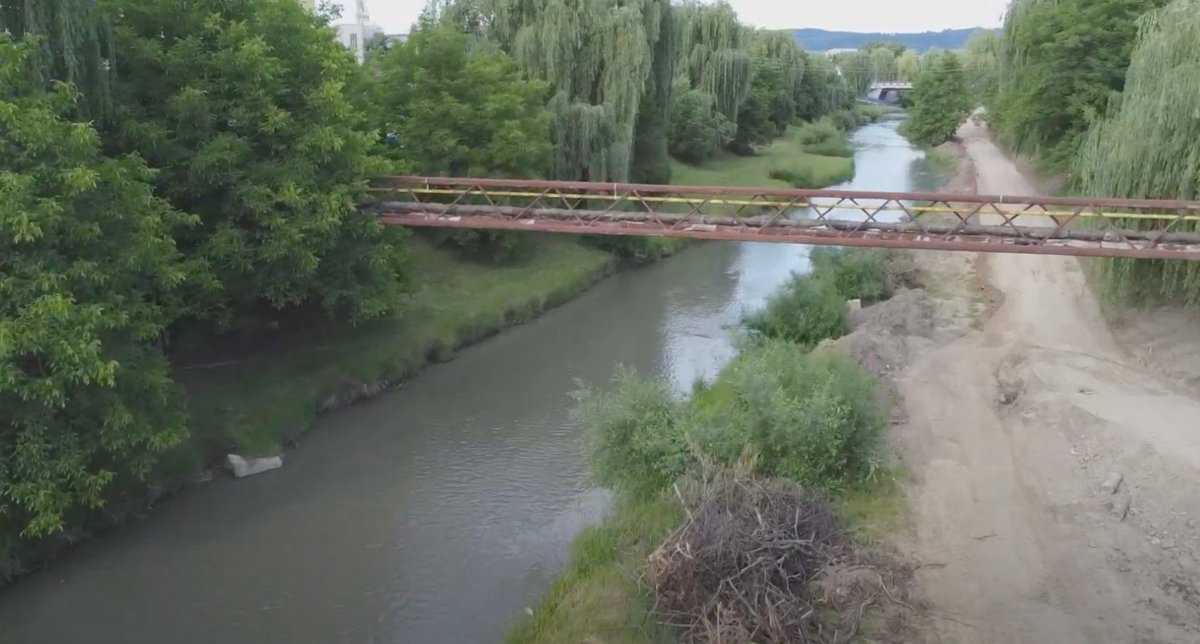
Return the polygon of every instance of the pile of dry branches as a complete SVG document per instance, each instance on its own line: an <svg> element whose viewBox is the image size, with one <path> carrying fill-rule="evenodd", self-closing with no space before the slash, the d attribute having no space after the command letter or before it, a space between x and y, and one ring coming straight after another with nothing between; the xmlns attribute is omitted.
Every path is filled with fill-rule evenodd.
<svg viewBox="0 0 1200 644"><path fill-rule="evenodd" d="M660 619L681 629L681 640L687 642L817 642L830 640L822 634L819 600L822 593L813 583L828 566L846 556L848 545L827 502L792 483L720 476L711 481L689 484L690 494L679 494L688 512L687 522L667 539L651 557L650 573L657 594Z"/></svg>

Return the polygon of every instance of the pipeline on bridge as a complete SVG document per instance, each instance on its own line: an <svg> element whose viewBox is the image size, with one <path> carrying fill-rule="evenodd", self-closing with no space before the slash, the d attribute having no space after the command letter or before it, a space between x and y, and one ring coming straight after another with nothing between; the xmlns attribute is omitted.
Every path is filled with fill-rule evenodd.
<svg viewBox="0 0 1200 644"><path fill-rule="evenodd" d="M376 180L371 189L380 199L373 207L382 222L391 225L603 235L646 236L804 244L1006 253L1200 260L1200 202L1178 201L848 191L679 186L523 180L394 176Z"/></svg>

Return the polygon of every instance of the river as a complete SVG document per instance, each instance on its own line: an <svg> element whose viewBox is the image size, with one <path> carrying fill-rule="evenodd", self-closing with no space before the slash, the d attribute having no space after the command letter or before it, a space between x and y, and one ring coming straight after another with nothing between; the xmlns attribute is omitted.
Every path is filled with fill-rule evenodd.
<svg viewBox="0 0 1200 644"><path fill-rule="evenodd" d="M712 378L734 353L734 329L744 311L756 309L793 272L808 269L806 247L743 243L696 244L668 261L620 273L534 322L462 351L454 361L430 368L400 390L321 419L279 471L240 481L223 477L168 501L149 518L79 547L55 564L0 593L0 643L67 643L73 642L248 644L296 643L495 642L544 592L564 564L572 537L604 513L609 495L590 483L584 437L569 410L577 382L606 383L619 363L665 377L682 393L698 378ZM855 133L857 175L847 188L900 191L932 187L934 179L921 153L898 135L894 119L862 128Z"/></svg>

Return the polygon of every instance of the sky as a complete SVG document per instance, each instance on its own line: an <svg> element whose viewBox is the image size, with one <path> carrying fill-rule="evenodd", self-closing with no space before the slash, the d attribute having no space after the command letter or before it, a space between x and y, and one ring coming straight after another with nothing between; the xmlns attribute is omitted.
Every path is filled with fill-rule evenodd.
<svg viewBox="0 0 1200 644"><path fill-rule="evenodd" d="M910 32L981 26L996 27L1000 25L1008 0L728 0L743 21L754 26L769 28L796 28L805 27L864 32ZM418 16L427 0L366 0L367 8L371 21L382 26L387 33L405 33ZM344 16L353 20L355 0L340 0L347 7Z"/></svg>

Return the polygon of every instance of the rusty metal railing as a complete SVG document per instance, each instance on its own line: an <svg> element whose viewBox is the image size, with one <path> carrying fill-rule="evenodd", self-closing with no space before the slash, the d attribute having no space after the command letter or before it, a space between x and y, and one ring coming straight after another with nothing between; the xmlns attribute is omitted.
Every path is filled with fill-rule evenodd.
<svg viewBox="0 0 1200 644"><path fill-rule="evenodd" d="M1200 202L1176 201L846 191L842 190L800 190L396 176L380 179L371 187L380 200L374 207L383 223L403 226L533 231L580 234L652 236L787 243L1009 253L1200 260Z"/></svg>

